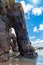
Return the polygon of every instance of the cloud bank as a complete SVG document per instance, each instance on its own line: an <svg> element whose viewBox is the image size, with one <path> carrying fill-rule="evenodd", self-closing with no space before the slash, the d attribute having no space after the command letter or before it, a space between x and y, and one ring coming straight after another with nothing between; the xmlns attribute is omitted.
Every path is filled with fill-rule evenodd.
<svg viewBox="0 0 43 65"><path fill-rule="evenodd" d="M36 7L32 9L32 14L36 16L38 16L42 14L43 10L43 8L41 7Z"/></svg>
<svg viewBox="0 0 43 65"><path fill-rule="evenodd" d="M41 46L42 48L43 44L43 40L39 39L35 39L34 41L31 40L32 45L35 47L35 46L39 46L40 47Z"/></svg>
<svg viewBox="0 0 43 65"><path fill-rule="evenodd" d="M42 14L43 10L43 6L39 7L36 7L31 4L26 4L25 1L22 1L20 2L22 5L25 13L29 13L31 11L34 16L40 16Z"/></svg>
<svg viewBox="0 0 43 65"><path fill-rule="evenodd" d="M27 13L34 7L30 4L26 4L25 1L22 1L20 2L22 5L25 13Z"/></svg>

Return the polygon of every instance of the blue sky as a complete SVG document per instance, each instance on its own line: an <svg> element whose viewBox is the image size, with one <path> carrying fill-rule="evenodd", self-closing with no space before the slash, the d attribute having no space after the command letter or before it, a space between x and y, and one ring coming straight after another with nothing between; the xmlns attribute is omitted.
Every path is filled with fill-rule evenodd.
<svg viewBox="0 0 43 65"><path fill-rule="evenodd" d="M16 0L16 2L20 2L22 4L24 11L25 19L28 33L30 41L31 41L34 46L39 46L43 46L43 0ZM40 44L41 45L39 45L39 44Z"/></svg>

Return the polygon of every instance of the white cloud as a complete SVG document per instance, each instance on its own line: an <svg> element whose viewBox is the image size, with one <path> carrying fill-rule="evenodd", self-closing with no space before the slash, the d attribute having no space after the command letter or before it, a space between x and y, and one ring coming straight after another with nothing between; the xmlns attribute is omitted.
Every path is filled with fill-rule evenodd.
<svg viewBox="0 0 43 65"><path fill-rule="evenodd" d="M29 38L31 39L35 39L37 37L33 36L31 37Z"/></svg>
<svg viewBox="0 0 43 65"><path fill-rule="evenodd" d="M30 4L26 4L25 1L22 1L20 2L22 5L25 13L29 13L31 9L33 15L38 16L42 14L43 10L43 6L39 7L36 7ZM36 2L38 0L33 0ZM30 15L29 14L29 16L30 16Z"/></svg>
<svg viewBox="0 0 43 65"><path fill-rule="evenodd" d="M33 5L36 5L41 2L38 0L29 0Z"/></svg>
<svg viewBox="0 0 43 65"><path fill-rule="evenodd" d="M31 39L31 42L34 47L37 46L43 46L43 40L39 39L37 39L33 41Z"/></svg>
<svg viewBox="0 0 43 65"><path fill-rule="evenodd" d="M41 6L40 8L36 7L32 9L32 11L33 15L38 16L42 14L43 8Z"/></svg>
<svg viewBox="0 0 43 65"><path fill-rule="evenodd" d="M37 43L41 44L42 43L43 45L43 40L37 39L32 43L36 43L37 45Z"/></svg>
<svg viewBox="0 0 43 65"><path fill-rule="evenodd" d="M20 1L21 5L22 4L24 11L24 13L28 15L25 15L25 20L26 19L30 19L30 13L31 13L36 16L38 16L42 14L43 10L43 6L39 7L36 7L31 4L26 4L25 1ZM32 0L35 2L36 2L36 0Z"/></svg>
<svg viewBox="0 0 43 65"><path fill-rule="evenodd" d="M38 31L37 27L34 27L33 31L35 32L39 32Z"/></svg>
<svg viewBox="0 0 43 65"><path fill-rule="evenodd" d="M43 24L40 24L39 26L39 30L42 31L43 29Z"/></svg>
<svg viewBox="0 0 43 65"><path fill-rule="evenodd" d="M27 13L34 7L30 4L26 4L25 1L22 1L20 2L22 5L25 13Z"/></svg>
<svg viewBox="0 0 43 65"><path fill-rule="evenodd" d="M37 0L32 0L33 3L37 3L39 1Z"/></svg>
<svg viewBox="0 0 43 65"><path fill-rule="evenodd" d="M33 32L36 32L43 31L43 24L40 24L38 29L36 26L35 26L33 30Z"/></svg>

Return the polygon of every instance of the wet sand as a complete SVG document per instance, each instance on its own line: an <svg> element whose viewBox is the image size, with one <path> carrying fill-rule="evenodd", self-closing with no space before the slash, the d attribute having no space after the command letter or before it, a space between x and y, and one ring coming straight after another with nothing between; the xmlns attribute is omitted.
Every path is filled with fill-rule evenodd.
<svg viewBox="0 0 43 65"><path fill-rule="evenodd" d="M38 56L37 59L31 59L27 58L29 59L25 58L15 58L13 57L14 58L11 57L7 62L1 63L0 64L1 65L43 65L43 56Z"/></svg>
<svg viewBox="0 0 43 65"><path fill-rule="evenodd" d="M0 64L1 65L43 65L43 56L39 54L38 53L38 57L35 59L24 58L22 57L23 58L19 57L21 58L15 57L17 58L13 57L15 56L11 57L10 58L7 62L1 63ZM40 49L39 52L41 52Z"/></svg>
<svg viewBox="0 0 43 65"><path fill-rule="evenodd" d="M0 63L0 65L43 65L43 59L42 61L43 57L40 58L40 56L36 59L32 59L22 58L18 59L20 58L17 58L13 59L15 58L10 58L10 60L6 62L2 63Z"/></svg>
<svg viewBox="0 0 43 65"><path fill-rule="evenodd" d="M21 61L14 61L10 62L0 63L0 65L36 65L36 63L35 62L31 62Z"/></svg>

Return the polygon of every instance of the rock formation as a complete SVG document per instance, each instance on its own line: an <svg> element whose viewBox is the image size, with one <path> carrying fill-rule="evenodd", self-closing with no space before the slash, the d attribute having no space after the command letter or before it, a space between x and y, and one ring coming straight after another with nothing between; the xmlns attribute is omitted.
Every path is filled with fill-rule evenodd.
<svg viewBox="0 0 43 65"><path fill-rule="evenodd" d="M9 29L12 28L14 28L17 36L16 42L17 40L18 51L19 49L20 55L21 55L25 57L35 57L37 55L34 51L34 48L31 46L30 41L28 37L28 34L25 21L24 12L23 8L22 7L21 3L10 2L8 5L8 2L6 6L5 4L5 10L4 8L5 12L5 16L3 16L1 13L3 12L3 10L1 11L1 8L0 10L0 17L1 15L5 18L2 20L5 22L4 25L5 26L6 23L6 29L7 27L5 34L8 33L9 33ZM15 43L14 39L16 38L12 37L13 41L13 45ZM16 48L15 46L12 46L13 52L15 47ZM5 27L3 27L4 29L3 30L5 31ZM0 9L1 7L2 9L1 5L0 5ZM4 41L0 42L2 43ZM9 41L5 41L7 42ZM7 1L8 1L9 0L7 0ZM0 18L0 19L1 19L2 18ZM2 28L1 27L1 29L2 29ZM3 44L4 44L5 43L3 43ZM8 43L6 43L6 44L7 44ZM13 48L13 47L14 47L14 48Z"/></svg>
<svg viewBox="0 0 43 65"><path fill-rule="evenodd" d="M1 54L1 52L3 52L6 51L7 52L7 50L9 50L9 46L11 45L9 44L9 36L7 31L7 27L5 21L3 19L4 10L3 11L2 4L0 3L0 48L1 50L0 50L1 51L0 54ZM2 50L2 51L1 50Z"/></svg>

